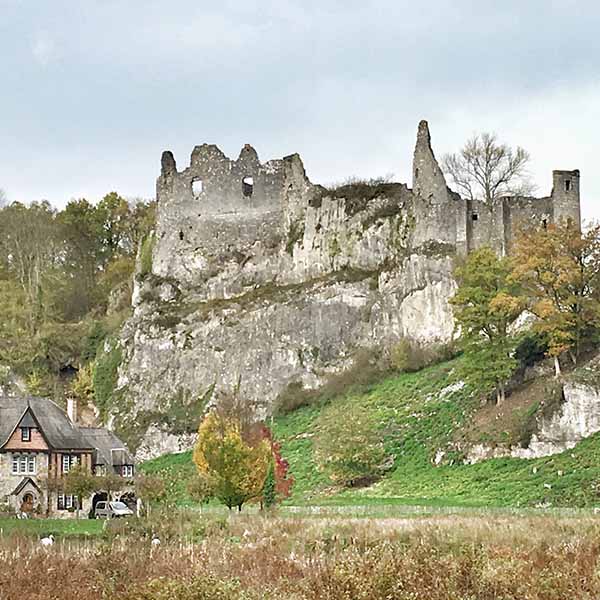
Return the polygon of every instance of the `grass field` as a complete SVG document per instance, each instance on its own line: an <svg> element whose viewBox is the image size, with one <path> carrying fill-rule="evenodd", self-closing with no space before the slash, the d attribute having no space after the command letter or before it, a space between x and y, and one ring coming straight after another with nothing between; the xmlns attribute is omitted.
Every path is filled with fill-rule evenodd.
<svg viewBox="0 0 600 600"><path fill-rule="evenodd" d="M98 536L102 531L104 521L88 519L33 519L21 520L14 518L0 518L0 537L9 536L17 532L21 534L36 537L43 537L53 534L56 538L77 539L83 539Z"/></svg>
<svg viewBox="0 0 600 600"><path fill-rule="evenodd" d="M155 515L152 521L113 521L97 538L61 542L43 550L36 539L18 535L0 537L0 599L63 600L344 600L587 600L600 597L600 519L589 516L551 517L545 514L520 516L468 509L459 514L437 514L404 516L375 516L369 506L369 519L339 514L340 507L321 509L318 515L306 516L309 507L301 507L302 515L282 514L245 514L183 510ZM153 534L160 536L161 546L153 547L150 541Z"/></svg>
<svg viewBox="0 0 600 600"><path fill-rule="evenodd" d="M355 404L370 414L383 433L387 452L394 457L393 466L378 483L367 488L342 490L333 487L324 473L318 470L313 454L313 440L318 431L321 405L303 407L275 420L273 427L296 482L290 503L298 505L323 504L347 505L392 504L396 505L525 507L539 505L574 507L592 507L600 504L600 434L590 437L571 450L551 457L529 460L507 458L489 460L473 465L462 464L460 455L454 450L456 443L468 437L471 442L476 434L489 443L497 440L518 438L523 433L515 430L515 411L531 411L537 407L537 397L532 397L530 405L524 405L520 398L512 413L509 399L502 415L492 415L494 430L473 430L474 417L481 412L480 393L466 386L458 388L457 360L426 368L419 372L391 377L363 391L331 400L340 403ZM146 471L164 473L170 482L172 497L181 505L190 504L185 488L185 482L194 469L190 453L164 456L143 466ZM441 465L435 467L432 460L439 449L447 451Z"/></svg>

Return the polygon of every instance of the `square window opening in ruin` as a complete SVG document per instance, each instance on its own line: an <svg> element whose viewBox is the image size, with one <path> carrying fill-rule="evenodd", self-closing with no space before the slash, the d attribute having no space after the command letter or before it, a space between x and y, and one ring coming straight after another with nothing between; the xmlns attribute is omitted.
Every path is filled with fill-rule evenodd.
<svg viewBox="0 0 600 600"><path fill-rule="evenodd" d="M567 192L571 190L571 180L567 180L569 179L565 180L565 191L567 191Z"/></svg>
<svg viewBox="0 0 600 600"><path fill-rule="evenodd" d="M203 181L199 179L194 179L196 180L193 180L191 186L192 186L192 190L193 196L197 198L202 194L203 190Z"/></svg>
<svg viewBox="0 0 600 600"><path fill-rule="evenodd" d="M472 220L473 221L477 221L478 219L478 213L473 212L471 216Z"/></svg>
<svg viewBox="0 0 600 600"><path fill-rule="evenodd" d="M253 193L253 188L254 184L253 177L249 176L247 176L242 179L242 192L245 198L246 197L251 197Z"/></svg>

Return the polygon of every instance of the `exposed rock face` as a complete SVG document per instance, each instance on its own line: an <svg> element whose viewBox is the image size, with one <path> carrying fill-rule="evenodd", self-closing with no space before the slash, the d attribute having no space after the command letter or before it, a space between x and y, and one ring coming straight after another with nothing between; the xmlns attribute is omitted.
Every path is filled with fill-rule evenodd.
<svg viewBox="0 0 600 600"><path fill-rule="evenodd" d="M348 368L358 348L391 349L403 336L425 344L446 343L454 331L449 299L455 288L452 273L454 255L467 252L473 229L469 204L449 190L432 150L427 122L419 124L413 171L414 191L400 183L355 184L328 191L309 182L298 154L261 164L254 148L245 145L236 161L228 158L214 145L196 146L189 167L180 172L170 151L163 154L161 174L157 181L157 222L155 236L141 248L134 298L135 313L121 334L123 362L119 371L119 406L113 408L114 426L138 431L141 452L145 457L188 444L190 439L181 436L198 425L191 416L196 402L208 402L218 391L235 391L268 413L279 393L292 382L311 389L322 385L329 374ZM504 236L504 228L492 234Z"/></svg>
<svg viewBox="0 0 600 600"><path fill-rule="evenodd" d="M490 458L509 456L520 458L536 458L559 453L572 448L579 442L600 430L600 392L592 385L568 381L563 385L564 401L559 409L551 417L542 419L538 427L538 432L534 434L527 448L515 447L510 448L502 447L491 447L481 444L472 447L467 456L466 462L473 463Z"/></svg>

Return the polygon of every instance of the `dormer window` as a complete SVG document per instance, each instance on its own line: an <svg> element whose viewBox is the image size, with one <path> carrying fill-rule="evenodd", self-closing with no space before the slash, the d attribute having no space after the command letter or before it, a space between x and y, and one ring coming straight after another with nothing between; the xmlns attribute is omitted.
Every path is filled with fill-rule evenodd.
<svg viewBox="0 0 600 600"><path fill-rule="evenodd" d="M24 442L30 442L31 440L31 428L27 427L21 427L21 441Z"/></svg>

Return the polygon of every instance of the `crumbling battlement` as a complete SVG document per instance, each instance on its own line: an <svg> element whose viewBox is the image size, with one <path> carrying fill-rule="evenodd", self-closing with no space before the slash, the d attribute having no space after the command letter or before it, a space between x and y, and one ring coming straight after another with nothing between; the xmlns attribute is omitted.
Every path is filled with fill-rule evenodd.
<svg viewBox="0 0 600 600"><path fill-rule="evenodd" d="M194 147L189 167L179 173L172 153L163 153L161 174L157 181L158 218L153 263L153 274L181 282L188 287L206 287L208 297L230 297L244 292L250 286L267 283L284 284L295 283L346 268L375 271L433 244L445 248L448 254L463 254L487 244L502 255L508 253L518 228L568 219L580 222L579 171L553 171L553 192L546 198L504 197L490 204L462 198L449 188L433 151L427 121L420 121L413 161L412 190L400 184L381 186L372 194L365 194L364 187L345 186L345 197L312 184L307 177L300 157L296 155L261 163L255 150L249 145L244 146L237 160L228 159L214 144Z"/></svg>
<svg viewBox="0 0 600 600"><path fill-rule="evenodd" d="M207 394L234 393L260 407L262 416L268 414L289 385L318 389L332 375L350 368L365 349L380 357L408 338L424 346L448 342L456 329L449 300L455 292L454 257L486 243L505 253L520 222L542 225L563 216L579 219L578 172L555 172L552 196L543 199L504 198L492 205L467 201L449 189L432 150L427 122L420 123L415 151L412 188L396 182L356 183L329 190L309 182L298 155L262 163L251 146L245 146L236 161L228 158L215 146L205 145L194 148L190 165L179 172L171 152L164 153L157 188L157 225L154 238L145 241L143 250L152 249L151 274L141 251L134 298L135 312L121 331L122 358L118 388L132 410L114 411L115 424L144 436L137 456L145 458L189 447L192 438L174 430L166 414L183 399L206 398Z"/></svg>

